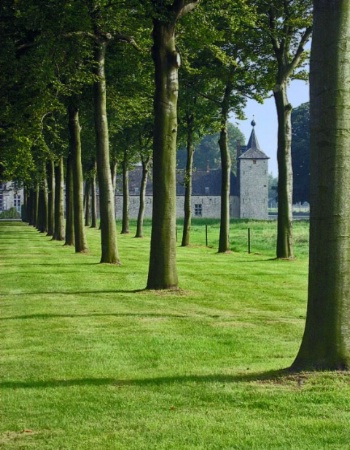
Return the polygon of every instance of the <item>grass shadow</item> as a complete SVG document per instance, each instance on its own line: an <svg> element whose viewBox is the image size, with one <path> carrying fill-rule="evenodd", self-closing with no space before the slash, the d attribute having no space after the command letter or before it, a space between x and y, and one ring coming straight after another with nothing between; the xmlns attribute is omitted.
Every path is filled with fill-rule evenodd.
<svg viewBox="0 0 350 450"><path fill-rule="evenodd" d="M135 379L99 378L91 378L55 380L25 381L6 381L0 382L0 389L36 389L59 388L82 386L90 387L109 386L115 387L132 386L142 387L153 386L164 386L178 384L178 385L190 383L202 384L219 383L227 384L236 383L247 383L263 381L279 383L290 380L291 377L298 377L298 375L292 372L288 367L284 369L274 370L263 372L239 374L235 375L218 374L204 375L191 375Z"/></svg>

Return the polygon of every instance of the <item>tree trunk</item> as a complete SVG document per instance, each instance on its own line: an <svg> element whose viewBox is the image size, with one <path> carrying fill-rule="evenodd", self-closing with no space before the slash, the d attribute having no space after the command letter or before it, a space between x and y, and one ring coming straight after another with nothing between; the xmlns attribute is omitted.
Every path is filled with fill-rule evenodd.
<svg viewBox="0 0 350 450"><path fill-rule="evenodd" d="M185 187L184 210L184 220L182 242L181 246L190 246L190 241L191 219L192 213L191 209L192 187L193 158L195 149L194 147L193 132L194 134L193 121L194 119L193 114L187 116L187 156L185 176Z"/></svg>
<svg viewBox="0 0 350 450"><path fill-rule="evenodd" d="M221 210L220 231L218 253L224 253L230 251L230 243L229 239L230 227L230 188L231 166L231 158L228 143L227 123L230 109L230 98L233 87L232 80L235 70L233 66L230 71L226 85L221 107L221 128L219 142L221 161Z"/></svg>
<svg viewBox="0 0 350 450"><path fill-rule="evenodd" d="M46 165L44 162L43 166L44 170L43 171L43 177L40 184L38 202L38 214L37 227L38 231L42 233L46 233L48 228L48 203L47 182L46 169Z"/></svg>
<svg viewBox="0 0 350 450"><path fill-rule="evenodd" d="M24 222L28 222L28 204L29 194L28 189L25 185L24 187L24 195L22 209L22 215L21 213L22 221Z"/></svg>
<svg viewBox="0 0 350 450"><path fill-rule="evenodd" d="M55 206L55 182L54 165L54 161L52 157L47 165L48 188L48 227L47 236L53 236L54 232L54 228Z"/></svg>
<svg viewBox="0 0 350 450"><path fill-rule="evenodd" d="M154 61L155 69L154 126L153 157L153 202L152 225L150 258L147 289L173 289L178 287L178 279L176 263L176 153L177 119L178 79L179 57L175 45L175 23L164 23L158 20L154 19L152 56Z"/></svg>
<svg viewBox="0 0 350 450"><path fill-rule="evenodd" d="M91 228L96 228L97 226L97 221L96 202L96 174L94 170L94 172L91 181Z"/></svg>
<svg viewBox="0 0 350 450"><path fill-rule="evenodd" d="M54 230L53 239L60 241L64 240L65 236L64 223L64 166L63 157L61 156L58 161L54 168L55 180L55 186L56 186L54 199L55 203Z"/></svg>
<svg viewBox="0 0 350 450"><path fill-rule="evenodd" d="M72 162L72 158L70 154L67 159L67 163L66 165L67 169L66 174L66 230L65 245L74 246L74 213L73 190Z"/></svg>
<svg viewBox="0 0 350 450"><path fill-rule="evenodd" d="M74 214L74 229L75 251L77 253L82 253L88 251L84 225L83 196L83 177L81 157L81 146L80 133L81 129L79 121L79 113L78 108L75 102L71 101L68 109L69 117L70 145L70 151L72 159L73 196Z"/></svg>
<svg viewBox="0 0 350 450"><path fill-rule="evenodd" d="M274 95L278 119L278 146L277 150L278 172L278 210L277 239L276 254L277 258L293 258L293 233L292 210L293 179L291 149L291 116L292 108L288 101L286 84L277 84L278 88L274 90Z"/></svg>
<svg viewBox="0 0 350 450"><path fill-rule="evenodd" d="M350 3L346 0L332 2L325 0L314 0L314 28L312 44L310 72L311 197L309 282L307 316L303 340L298 354L292 366L293 370L350 370L350 202L349 198L350 182L350 131L350 92L348 88L350 81Z"/></svg>
<svg viewBox="0 0 350 450"><path fill-rule="evenodd" d="M100 210L101 248L101 263L120 264L117 245L115 214L114 192L111 175L110 167L109 144L106 102L105 58L107 43L103 40L95 44L95 60L96 64L95 73L99 78L94 84L94 104L95 120L96 142L96 157L99 187Z"/></svg>
<svg viewBox="0 0 350 450"><path fill-rule="evenodd" d="M122 165L123 167L123 205L122 224L122 228L121 233L124 234L128 234L129 232L129 172L127 168L126 154L125 156L124 154L124 160Z"/></svg>
<svg viewBox="0 0 350 450"><path fill-rule="evenodd" d="M140 189L139 204L139 208L137 220L137 228L135 237L138 238L142 238L143 236L143 225L145 206L145 202L146 190L148 175L150 158L149 157L145 160L142 160L142 176Z"/></svg>
<svg viewBox="0 0 350 450"><path fill-rule="evenodd" d="M85 226L89 226L90 224L90 178L86 178L85 182L84 191L84 202L85 220Z"/></svg>

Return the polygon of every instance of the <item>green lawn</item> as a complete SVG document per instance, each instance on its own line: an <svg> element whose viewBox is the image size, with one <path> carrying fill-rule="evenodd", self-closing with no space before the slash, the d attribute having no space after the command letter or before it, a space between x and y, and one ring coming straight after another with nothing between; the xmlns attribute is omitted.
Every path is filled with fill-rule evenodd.
<svg viewBox="0 0 350 450"><path fill-rule="evenodd" d="M218 227L215 221L209 223L209 247L205 247L205 222L194 222L193 247L178 249L178 266L181 289L177 292L145 291L148 267L149 226L144 239L135 239L132 235L118 235L122 266L99 265L99 230L87 229L90 253L79 254L22 223L0 223L0 395L0 449L69 449L73 450L154 449L350 449L350 375L343 373L313 373L291 374L282 370L291 364L300 344L305 319L307 272L307 222L295 223L296 259L292 261L274 260L275 222L233 222L231 236L234 253L216 254ZM246 253L247 227L251 228L252 250Z"/></svg>

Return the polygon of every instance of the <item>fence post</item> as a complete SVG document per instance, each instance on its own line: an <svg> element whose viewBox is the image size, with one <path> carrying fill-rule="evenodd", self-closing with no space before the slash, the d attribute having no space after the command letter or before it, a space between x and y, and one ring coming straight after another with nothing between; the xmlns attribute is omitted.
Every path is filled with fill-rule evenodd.
<svg viewBox="0 0 350 450"><path fill-rule="evenodd" d="M249 227L248 229L248 252L250 255L251 251L251 231Z"/></svg>
<svg viewBox="0 0 350 450"><path fill-rule="evenodd" d="M206 239L206 247L208 247L208 227L207 223L205 227Z"/></svg>

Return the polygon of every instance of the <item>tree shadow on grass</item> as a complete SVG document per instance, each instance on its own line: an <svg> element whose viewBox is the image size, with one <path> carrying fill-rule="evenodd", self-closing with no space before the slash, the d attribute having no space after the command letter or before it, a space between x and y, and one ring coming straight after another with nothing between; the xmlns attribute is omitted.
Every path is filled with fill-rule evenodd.
<svg viewBox="0 0 350 450"><path fill-rule="evenodd" d="M0 321L13 320L28 320L32 319L36 320L39 319L44 320L48 319L65 318L79 318L102 317L110 317L123 318L127 317L134 318L144 318L148 317L159 318L193 318L193 316L182 314L169 314L147 313L89 313L85 314L36 314L17 316L5 317L1 317Z"/></svg>
<svg viewBox="0 0 350 450"><path fill-rule="evenodd" d="M126 387L153 387L177 385L187 385L188 383L203 384L217 383L226 384L240 383L263 382L273 382L278 384L293 377L298 377L299 375L295 374L288 368L284 369L262 372L248 373L233 375L218 374L204 375L190 375L133 379L101 378L89 378L75 379L53 380L27 381L6 381L0 382L0 389L38 389L79 387L97 387L106 386L119 388Z"/></svg>

